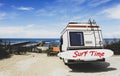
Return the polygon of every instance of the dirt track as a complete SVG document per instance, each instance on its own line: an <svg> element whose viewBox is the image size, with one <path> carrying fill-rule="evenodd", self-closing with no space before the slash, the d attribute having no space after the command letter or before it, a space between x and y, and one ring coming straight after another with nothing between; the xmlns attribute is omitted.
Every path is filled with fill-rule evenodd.
<svg viewBox="0 0 120 76"><path fill-rule="evenodd" d="M107 59L105 63L85 63L87 64L80 63L82 64L75 66L78 68L72 69L71 69L63 64L62 60L61 60L57 57L48 57L46 56L48 55L44 54L29 53L26 55L15 55L10 58L2 60L0 60L0 76L120 76L120 56L114 56L108 59Z"/></svg>

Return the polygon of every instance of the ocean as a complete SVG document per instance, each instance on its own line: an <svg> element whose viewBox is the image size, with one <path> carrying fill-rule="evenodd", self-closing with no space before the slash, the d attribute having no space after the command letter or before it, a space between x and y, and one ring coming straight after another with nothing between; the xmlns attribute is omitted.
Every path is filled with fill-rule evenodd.
<svg viewBox="0 0 120 76"><path fill-rule="evenodd" d="M24 42L28 41L32 43L38 43L42 41L48 42L52 44L59 45L60 43L59 38L0 38L0 41L1 39L4 44L5 42L8 43L13 43Z"/></svg>
<svg viewBox="0 0 120 76"><path fill-rule="evenodd" d="M0 38L0 40L4 41L2 42L7 42L14 43L28 41L34 43L41 42L39 41L44 41L54 43L58 45L60 44L60 39L58 38ZM104 42L110 42L118 40L120 40L120 38L104 38L104 40L103 38Z"/></svg>
<svg viewBox="0 0 120 76"><path fill-rule="evenodd" d="M55 41L59 41L59 38L0 38L2 40L9 42L15 43L15 42L28 41L33 42L46 41L52 41L50 42Z"/></svg>
<svg viewBox="0 0 120 76"><path fill-rule="evenodd" d="M104 42L109 42L109 43L117 41L120 41L120 38L103 38Z"/></svg>

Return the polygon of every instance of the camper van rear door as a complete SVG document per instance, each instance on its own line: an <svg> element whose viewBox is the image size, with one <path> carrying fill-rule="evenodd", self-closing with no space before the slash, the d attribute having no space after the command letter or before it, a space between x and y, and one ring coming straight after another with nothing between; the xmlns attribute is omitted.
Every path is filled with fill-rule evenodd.
<svg viewBox="0 0 120 76"><path fill-rule="evenodd" d="M84 46L84 41L83 32L69 32L70 40L70 46Z"/></svg>

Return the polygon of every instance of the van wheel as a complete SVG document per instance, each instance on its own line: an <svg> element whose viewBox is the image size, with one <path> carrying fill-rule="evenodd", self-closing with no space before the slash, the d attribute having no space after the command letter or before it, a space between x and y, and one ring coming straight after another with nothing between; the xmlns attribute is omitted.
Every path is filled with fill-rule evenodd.
<svg viewBox="0 0 120 76"><path fill-rule="evenodd" d="M68 60L63 58L63 61L65 65L68 65Z"/></svg>
<svg viewBox="0 0 120 76"><path fill-rule="evenodd" d="M77 66L74 64L68 64L67 66L71 69L76 69Z"/></svg>
<svg viewBox="0 0 120 76"><path fill-rule="evenodd" d="M62 59L60 56L59 59Z"/></svg>
<svg viewBox="0 0 120 76"><path fill-rule="evenodd" d="M98 61L102 61L105 62L105 58L102 59Z"/></svg>

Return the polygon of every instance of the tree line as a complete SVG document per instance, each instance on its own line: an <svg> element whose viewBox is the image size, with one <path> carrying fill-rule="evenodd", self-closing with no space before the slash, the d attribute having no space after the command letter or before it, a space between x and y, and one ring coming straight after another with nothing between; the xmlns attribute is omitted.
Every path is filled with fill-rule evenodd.
<svg viewBox="0 0 120 76"><path fill-rule="evenodd" d="M116 55L120 55L120 40L115 40L115 39L111 42L105 42L104 48L109 49L111 49L114 53Z"/></svg>
<svg viewBox="0 0 120 76"><path fill-rule="evenodd" d="M120 40L113 40L112 42L108 42L106 41L104 45L104 48L107 49L111 49L114 53L116 55L120 55ZM5 41L1 39L0 40L0 59L10 57L11 55L8 51L9 45L7 45Z"/></svg>
<svg viewBox="0 0 120 76"><path fill-rule="evenodd" d="M3 41L5 40L0 39L0 59L7 58L11 56L7 51L8 50L8 46L4 43L7 43Z"/></svg>

